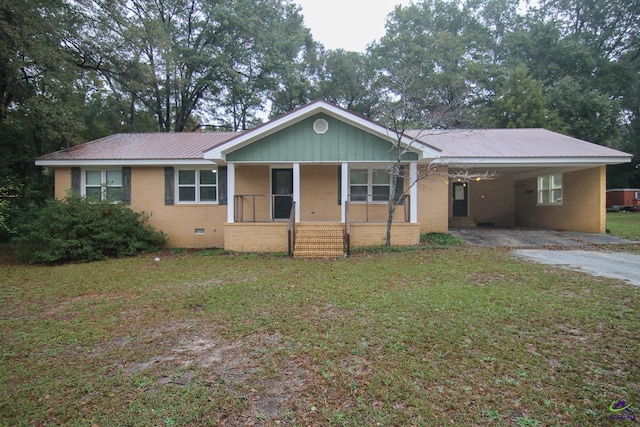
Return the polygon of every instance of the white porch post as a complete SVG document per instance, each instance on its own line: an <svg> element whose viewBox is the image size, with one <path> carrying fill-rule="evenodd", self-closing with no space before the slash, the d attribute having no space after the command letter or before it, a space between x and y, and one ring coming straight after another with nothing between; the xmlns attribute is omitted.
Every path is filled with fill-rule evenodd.
<svg viewBox="0 0 640 427"><path fill-rule="evenodd" d="M227 164L227 223L233 223L235 218L235 172L234 163L229 163L231 164Z"/></svg>
<svg viewBox="0 0 640 427"><path fill-rule="evenodd" d="M346 206L348 201L349 185L349 164L345 162L341 164L341 202L342 200L341 209L341 222L344 223L346 222Z"/></svg>
<svg viewBox="0 0 640 427"><path fill-rule="evenodd" d="M409 200L410 204L410 223L418 223L418 181L417 183L418 175L418 170L416 162L410 162L410 196Z"/></svg>
<svg viewBox="0 0 640 427"><path fill-rule="evenodd" d="M293 200L296 205L295 214L295 222L299 224L301 215L300 214L301 209L300 202L300 163L293 163Z"/></svg>

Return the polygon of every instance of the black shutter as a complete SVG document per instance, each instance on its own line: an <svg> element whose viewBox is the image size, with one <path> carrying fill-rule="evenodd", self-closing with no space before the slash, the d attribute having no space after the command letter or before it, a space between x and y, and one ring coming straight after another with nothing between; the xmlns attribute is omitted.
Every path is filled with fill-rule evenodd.
<svg viewBox="0 0 640 427"><path fill-rule="evenodd" d="M122 202L127 205L131 205L131 167L122 167Z"/></svg>
<svg viewBox="0 0 640 427"><path fill-rule="evenodd" d="M396 182L396 187L395 191L396 199L396 204L399 205L403 205L404 203L404 196L402 196L402 194L404 190L404 167L400 164L398 171L398 176Z"/></svg>
<svg viewBox="0 0 640 427"><path fill-rule="evenodd" d="M338 166L338 205L341 205L342 203L342 193L341 195L342 189L342 166Z"/></svg>
<svg viewBox="0 0 640 427"><path fill-rule="evenodd" d="M79 194L81 194L81 168L77 167L72 167L71 170L71 188L72 192Z"/></svg>
<svg viewBox="0 0 640 427"><path fill-rule="evenodd" d="M228 205L227 196L227 167L225 166L223 167L218 167L217 179L218 179L217 183L218 189L218 205Z"/></svg>
<svg viewBox="0 0 640 427"><path fill-rule="evenodd" d="M174 195L175 190L174 181L174 167L165 167L165 205L173 205L175 196Z"/></svg>

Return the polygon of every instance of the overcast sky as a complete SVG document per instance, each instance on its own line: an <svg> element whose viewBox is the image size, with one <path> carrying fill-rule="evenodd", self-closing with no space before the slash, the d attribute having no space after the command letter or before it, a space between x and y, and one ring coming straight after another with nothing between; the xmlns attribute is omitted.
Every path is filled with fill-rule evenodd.
<svg viewBox="0 0 640 427"><path fill-rule="evenodd" d="M387 15L393 10L396 4L408 5L411 0L293 0L301 6L305 24L311 31L315 40L321 43L328 49L336 49L340 48L350 51L364 51L367 45L375 39L379 39L385 34L385 24Z"/></svg>

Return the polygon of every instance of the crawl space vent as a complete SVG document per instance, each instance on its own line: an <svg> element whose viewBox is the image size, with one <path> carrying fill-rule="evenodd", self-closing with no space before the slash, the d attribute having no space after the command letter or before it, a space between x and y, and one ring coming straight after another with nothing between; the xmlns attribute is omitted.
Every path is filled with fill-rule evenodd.
<svg viewBox="0 0 640 427"><path fill-rule="evenodd" d="M313 124L313 129L316 133L321 135L326 133L328 130L328 123L326 120L322 119L317 119Z"/></svg>

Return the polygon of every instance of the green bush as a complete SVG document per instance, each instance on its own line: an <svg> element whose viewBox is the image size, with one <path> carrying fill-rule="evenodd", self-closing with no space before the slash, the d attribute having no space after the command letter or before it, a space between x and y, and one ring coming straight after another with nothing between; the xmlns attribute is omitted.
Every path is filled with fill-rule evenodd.
<svg viewBox="0 0 640 427"><path fill-rule="evenodd" d="M105 259L111 257L122 257L158 250L167 240L166 235L147 224L148 214L135 212L124 205L107 201L88 200L77 195L69 195L63 200L52 199L33 213L33 217L25 221L16 240L18 258L22 261L33 263L51 263L71 261L92 261Z"/></svg>
<svg viewBox="0 0 640 427"><path fill-rule="evenodd" d="M428 246L437 246L441 247L458 246L464 245L464 241L461 239L450 234L446 233L428 232L430 233L424 233L420 235L420 241L421 245Z"/></svg>

